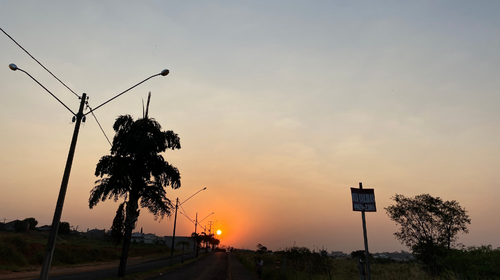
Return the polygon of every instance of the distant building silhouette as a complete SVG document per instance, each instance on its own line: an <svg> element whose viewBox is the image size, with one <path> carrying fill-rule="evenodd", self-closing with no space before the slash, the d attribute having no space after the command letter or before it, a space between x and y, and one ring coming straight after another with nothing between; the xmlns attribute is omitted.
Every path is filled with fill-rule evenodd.
<svg viewBox="0 0 500 280"><path fill-rule="evenodd" d="M43 226L37 227L37 231L43 233L49 234L51 229L51 225L45 225Z"/></svg>
<svg viewBox="0 0 500 280"><path fill-rule="evenodd" d="M87 232L82 233L82 236L89 238L99 239L103 239L107 237L108 235L104 229L100 230L96 228L97 229L88 230L87 228Z"/></svg>

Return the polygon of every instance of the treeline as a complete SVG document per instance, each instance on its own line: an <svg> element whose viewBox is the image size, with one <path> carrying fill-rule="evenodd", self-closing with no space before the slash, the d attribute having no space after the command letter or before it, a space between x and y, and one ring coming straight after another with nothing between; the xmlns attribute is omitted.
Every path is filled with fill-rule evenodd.
<svg viewBox="0 0 500 280"><path fill-rule="evenodd" d="M19 232L20 233L26 232L29 230L37 230L38 221L33 217L28 217L30 218L26 218L23 220L15 220L11 222L7 223L0 223L0 230ZM60 222L58 230L58 234L70 234L71 232L71 228L69 223L67 222Z"/></svg>
<svg viewBox="0 0 500 280"><path fill-rule="evenodd" d="M447 278L445 279L500 279L500 248L493 249L491 245L477 247L473 246L468 248L445 250L437 254L436 263L436 270L437 274Z"/></svg>

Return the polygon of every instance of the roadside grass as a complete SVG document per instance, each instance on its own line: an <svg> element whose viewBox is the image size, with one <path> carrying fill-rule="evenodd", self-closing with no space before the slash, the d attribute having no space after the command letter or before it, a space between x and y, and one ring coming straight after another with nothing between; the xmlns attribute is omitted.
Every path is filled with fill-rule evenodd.
<svg viewBox="0 0 500 280"><path fill-rule="evenodd" d="M359 279L357 263L356 259L328 259L319 262L305 259L301 259L300 262L294 262L289 259L286 262L286 278L283 266L283 257L278 254L260 254L249 252L237 252L237 257L244 266L255 275L255 261L258 256L264 261L264 266L262 275L262 279L267 280L280 280L284 279L305 280L327 280L331 279L342 280L346 280ZM375 260L371 264L371 275L372 279L395 280L403 279L414 280L435 279L433 280L458 280L467 279L471 280L488 279L500 279L499 275L495 269L499 269L499 259L491 258L489 255L488 261L483 260L481 264L477 264L469 258L461 257L464 263L460 264L462 271L455 267L446 269L438 276L433 278L427 273L422 265L416 262L379 261ZM496 266L490 270L487 270L488 274L484 273L485 269L478 269L480 265ZM448 262L460 263L457 259L453 259Z"/></svg>
<svg viewBox="0 0 500 280"><path fill-rule="evenodd" d="M17 233L0 231L0 271L12 271L14 272L34 270L42 264L45 252L48 236L37 233ZM67 266L119 260L121 252L121 245L116 246L110 241L79 237L81 236L61 235L57 239L52 262L52 266ZM129 258L145 256L152 257L156 255L165 254L170 252L170 248L164 245L159 245L139 243L131 243L129 254Z"/></svg>

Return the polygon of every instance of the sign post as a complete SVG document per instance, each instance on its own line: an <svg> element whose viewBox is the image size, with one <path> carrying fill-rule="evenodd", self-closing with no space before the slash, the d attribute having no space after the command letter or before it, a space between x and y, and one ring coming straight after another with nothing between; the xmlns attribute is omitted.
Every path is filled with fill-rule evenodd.
<svg viewBox="0 0 500 280"><path fill-rule="evenodd" d="M374 193L374 189L363 189L361 181L359 184L359 189L355 188L351 188L351 192L353 207L353 211L362 211L362 221L364 238L365 254L366 263L367 279L371 280L369 259L369 255L367 235L365 215L365 211L372 212L376 212L376 206Z"/></svg>

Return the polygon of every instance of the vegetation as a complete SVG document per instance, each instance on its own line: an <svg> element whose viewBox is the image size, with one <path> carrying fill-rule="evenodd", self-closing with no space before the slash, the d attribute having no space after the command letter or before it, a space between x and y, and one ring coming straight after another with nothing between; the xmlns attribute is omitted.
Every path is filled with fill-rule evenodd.
<svg viewBox="0 0 500 280"><path fill-rule="evenodd" d="M26 222L29 226L29 230L35 230L38 223L38 222L35 218L31 217L29 218L27 218L22 221Z"/></svg>
<svg viewBox="0 0 500 280"><path fill-rule="evenodd" d="M14 230L17 232L26 232L28 230L29 226L29 225L26 221L22 221L16 220L14 223Z"/></svg>
<svg viewBox="0 0 500 280"><path fill-rule="evenodd" d="M44 256L48 235L37 233L20 233L0 231L0 271L21 271L32 270L41 265ZM80 236L67 235L63 236L59 236L54 253L53 266L75 265L98 262L115 261L120 258L120 248L116 246L110 241L99 239L84 238ZM153 256L157 254L166 254L170 252L170 248L164 245L159 245L139 243L132 243L130 249L129 253L131 257L148 256Z"/></svg>
<svg viewBox="0 0 500 280"><path fill-rule="evenodd" d="M438 260L446 256L450 250L451 246L457 239L458 232L468 233L467 226L471 221L465 210L455 201L443 201L440 197L435 198L428 194L424 194L409 198L399 194L397 194L392 198L396 204L385 208L388 216L400 226L399 231L394 234L398 240L410 248L418 259L428 266L430 272L435 275L439 273L439 265Z"/></svg>
<svg viewBox="0 0 500 280"><path fill-rule="evenodd" d="M258 243L256 247L257 247L257 253L266 253L267 251L267 247L262 245L263 244Z"/></svg>
<svg viewBox="0 0 500 280"><path fill-rule="evenodd" d="M205 246L205 252L209 251L207 250L210 245L214 251L216 249L214 248L220 244L220 240L216 238L214 234L206 234L205 232L199 233L201 234L195 233L193 232L191 235L191 239L193 239L196 245L196 257L198 257L198 252L202 245L203 243Z"/></svg>
<svg viewBox="0 0 500 280"><path fill-rule="evenodd" d="M371 275L372 279L398 279L421 280L427 279L444 280L459 280L500 279L500 249L493 250L490 245L459 250L454 250L444 258L440 259L440 265L443 269L439 276L431 277L427 272L424 265L416 261L399 261L388 259L370 258ZM300 280L359 279L357 258L346 258L336 259L323 256L304 247L295 246L272 254L266 253L234 250L239 260L251 271L255 274L255 261L259 256L264 262L262 280L276 280L289 279Z"/></svg>
<svg viewBox="0 0 500 280"><path fill-rule="evenodd" d="M58 229L58 234L70 234L71 230L70 229L70 224L67 222L60 222Z"/></svg>
<svg viewBox="0 0 500 280"><path fill-rule="evenodd" d="M113 234L117 241L123 236L122 254L118 273L119 277L124 276L131 236L139 215L139 207L148 209L156 218L171 215L172 203L166 196L165 187L170 186L174 189L180 188L180 174L177 168L166 162L160 153L164 152L168 149L180 149L180 138L172 131L161 131L161 125L153 119L148 118L148 109L142 118L134 121L130 115L119 116L112 127L116 133L114 137L110 155L102 157L96 167L95 175L103 179L96 180L96 186L92 189L89 201L89 207L92 208L101 201L112 198L116 201L121 198L125 200L119 207L112 226Z"/></svg>
<svg viewBox="0 0 500 280"><path fill-rule="evenodd" d="M491 245L484 246L476 247L475 246L464 249L456 250L458 249L452 250L443 258L439 259L439 265L442 271L441 274L449 276L452 279L500 279L500 248L492 249Z"/></svg>

